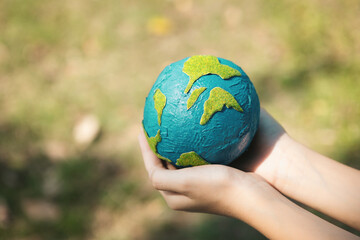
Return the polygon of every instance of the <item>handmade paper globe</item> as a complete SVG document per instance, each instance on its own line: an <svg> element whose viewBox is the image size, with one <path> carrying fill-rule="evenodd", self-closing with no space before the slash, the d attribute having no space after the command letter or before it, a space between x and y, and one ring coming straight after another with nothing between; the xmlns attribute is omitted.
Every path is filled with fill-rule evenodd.
<svg viewBox="0 0 360 240"><path fill-rule="evenodd" d="M230 61L212 56L193 56L171 64L162 71L149 93L145 103L143 125L144 131L151 149L161 159L169 162L178 167L184 167L208 164L229 164L243 153L249 145L257 130L259 121L260 105L256 91L248 76L240 67Z"/></svg>

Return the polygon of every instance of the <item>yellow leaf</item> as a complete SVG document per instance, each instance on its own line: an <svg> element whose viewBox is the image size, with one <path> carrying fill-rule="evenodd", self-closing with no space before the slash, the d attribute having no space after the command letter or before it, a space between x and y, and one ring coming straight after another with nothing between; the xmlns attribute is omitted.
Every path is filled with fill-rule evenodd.
<svg viewBox="0 0 360 240"><path fill-rule="evenodd" d="M173 25L171 20L169 18L161 16L156 16L158 17L153 17L148 20L147 25L147 29L150 34L157 36L163 36L167 35L171 32L172 28Z"/></svg>

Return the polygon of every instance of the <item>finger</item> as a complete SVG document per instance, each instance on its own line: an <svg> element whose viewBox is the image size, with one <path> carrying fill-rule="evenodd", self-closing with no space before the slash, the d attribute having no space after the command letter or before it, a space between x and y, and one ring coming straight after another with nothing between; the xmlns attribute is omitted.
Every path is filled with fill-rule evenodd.
<svg viewBox="0 0 360 240"><path fill-rule="evenodd" d="M182 194L175 192L171 191L167 191L161 190L159 191L164 198L167 197L174 196L178 196L182 195Z"/></svg>
<svg viewBox="0 0 360 240"><path fill-rule="evenodd" d="M226 168L223 166L219 166L211 165L213 166L206 165L204 166L199 166L193 167L174 170L160 169L158 168L153 171L151 175L151 180L154 187L158 190L168 191L172 191L183 195L187 195L194 190L195 186L198 186L204 179L208 179L212 172L221 170L221 168Z"/></svg>
<svg viewBox="0 0 360 240"><path fill-rule="evenodd" d="M146 139L144 131L141 131L141 132L138 137L138 139L140 147L142 154L145 167L150 177L150 174L151 176L153 170L158 168L161 169L165 169L163 165L162 164L161 160L157 158L157 157L150 148Z"/></svg>
<svg viewBox="0 0 360 240"><path fill-rule="evenodd" d="M166 166L167 169L172 170L177 170L177 168L170 163L169 162L165 162Z"/></svg>
<svg viewBox="0 0 360 240"><path fill-rule="evenodd" d="M187 183L191 180L192 176L188 174L187 174L181 170L172 170L156 168L151 172L150 179L153 185L157 190L170 191L182 194L184 194L185 191L189 184Z"/></svg>
<svg viewBox="0 0 360 240"><path fill-rule="evenodd" d="M184 182L186 182L186 178L184 174L178 173L174 171L176 168L169 164L169 168L173 170L169 170L164 167L160 159L157 158L150 148L147 142L144 131L142 131L138 138L146 170L147 170L150 179L153 185L157 190L161 190L179 192L183 192L184 188Z"/></svg>
<svg viewBox="0 0 360 240"><path fill-rule="evenodd" d="M194 204L194 200L188 197L187 196L172 192L166 191L160 191L160 192L168 205L171 209L176 210L187 210L193 208Z"/></svg>

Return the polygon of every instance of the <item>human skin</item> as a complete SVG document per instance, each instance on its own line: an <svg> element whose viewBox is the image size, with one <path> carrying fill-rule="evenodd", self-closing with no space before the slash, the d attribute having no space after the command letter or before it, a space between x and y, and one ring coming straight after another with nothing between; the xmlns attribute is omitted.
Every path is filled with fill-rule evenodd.
<svg viewBox="0 0 360 240"><path fill-rule="evenodd" d="M233 163L232 167L219 165L210 165L181 169L175 169L171 164L166 164L157 158L148 146L144 133L140 134L139 141L145 165L153 186L160 191L170 208L177 210L211 213L233 217L242 220L257 229L269 238L285 239L358 239L357 237L329 223L296 205L283 196L280 192L298 201L306 204L355 228L359 229L360 214L358 209L360 197L360 190L358 185L360 178L358 170L353 169L322 156L310 150L291 139L283 129L266 111L261 109L260 126L249 151L237 161ZM244 172L236 168L244 169L251 172Z"/></svg>
<svg viewBox="0 0 360 240"><path fill-rule="evenodd" d="M243 161L253 164L246 166L248 170L253 171L263 177L268 182L283 194L346 224L360 231L360 171L347 166L324 156L304 146L291 138L275 120L263 109L261 109L259 130L253 144L247 153L240 159L233 164L233 166L240 168L239 162Z"/></svg>

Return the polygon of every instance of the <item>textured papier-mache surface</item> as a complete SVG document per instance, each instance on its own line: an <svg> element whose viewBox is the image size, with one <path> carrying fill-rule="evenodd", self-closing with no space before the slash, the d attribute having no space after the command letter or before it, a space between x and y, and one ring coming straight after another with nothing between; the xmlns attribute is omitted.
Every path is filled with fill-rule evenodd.
<svg viewBox="0 0 360 240"><path fill-rule="evenodd" d="M192 56L169 65L161 73L150 91L145 103L143 126L152 149L158 157L169 162L178 167L193 166L211 163L218 164L228 164L243 153L250 143L258 127L260 108L259 100L254 87L249 78L241 68L230 61L212 56Z"/></svg>

